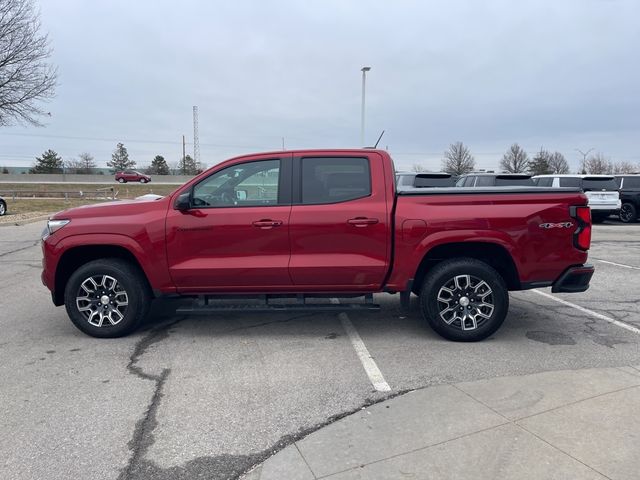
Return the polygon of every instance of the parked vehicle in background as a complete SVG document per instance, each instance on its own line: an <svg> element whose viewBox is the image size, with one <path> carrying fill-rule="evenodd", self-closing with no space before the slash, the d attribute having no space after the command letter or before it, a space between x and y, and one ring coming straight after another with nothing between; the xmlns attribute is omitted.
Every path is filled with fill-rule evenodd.
<svg viewBox="0 0 640 480"><path fill-rule="evenodd" d="M523 186L534 187L535 183L532 179L531 175L525 174L495 173L471 173L460 176L456 183L456 187L488 187Z"/></svg>
<svg viewBox="0 0 640 480"><path fill-rule="evenodd" d="M429 172L411 173L400 172L396 174L397 186L402 187L428 188L439 187L454 187L457 177L445 172Z"/></svg>
<svg viewBox="0 0 640 480"><path fill-rule="evenodd" d="M114 179L120 183L134 182L147 183L151 181L151 176L135 171L130 170L126 170L121 172L117 172Z"/></svg>
<svg viewBox="0 0 640 480"><path fill-rule="evenodd" d="M508 291L551 287L553 292L585 292L595 268L586 264L591 235L590 213L585 195L578 189L510 188L396 188L392 158L383 149L282 151L237 157L210 168L164 198L96 204L56 213L49 221L42 243L44 257L42 280L51 292L54 305L65 305L70 319L83 332L98 337L119 337L132 331L144 320L153 297L172 296L196 297L196 303L179 307L177 313L209 315L229 311L313 311L376 310L373 292L397 293L408 308L411 292L418 294L424 321L443 337L459 341L478 341L494 333L505 320L509 304ZM345 297L347 304L309 301L319 297ZM214 304L221 294L239 305ZM364 302L352 303L351 297L364 297ZM284 295L298 303L281 303ZM261 303L249 303L248 294Z"/></svg>
<svg viewBox="0 0 640 480"><path fill-rule="evenodd" d="M2 216L6 214L7 210L7 205L5 200L1 197L0 198L0 216Z"/></svg>
<svg viewBox="0 0 640 480"><path fill-rule="evenodd" d="M630 174L626 175L616 175L615 180L619 187L619 192L621 203L619 217L622 222L627 223L636 222L638 219L638 215L640 212L640 174Z"/></svg>
<svg viewBox="0 0 640 480"><path fill-rule="evenodd" d="M572 174L549 174L535 176L534 179L539 187L549 187L553 188L564 187L578 187L584 192L589 200L589 205L591 209L592 222L596 223L601 223L611 215L618 215L620 211L621 205L620 196L618 191L619 187L613 175L606 175Z"/></svg>

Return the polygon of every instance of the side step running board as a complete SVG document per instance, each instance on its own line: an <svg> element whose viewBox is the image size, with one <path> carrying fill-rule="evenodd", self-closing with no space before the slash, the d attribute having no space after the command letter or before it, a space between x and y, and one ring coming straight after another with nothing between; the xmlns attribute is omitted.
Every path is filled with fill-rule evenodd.
<svg viewBox="0 0 640 480"><path fill-rule="evenodd" d="M233 297L226 297L224 302L212 302L210 298L206 296L200 296L192 304L178 308L175 312L180 314L203 315L222 312L295 312L306 311L329 312L360 311L380 311L380 305L374 304L372 295L365 295L365 302L361 303L307 303L305 297L301 295L292 297L298 300L294 303L272 303L267 295L253 297L262 301L259 303L247 303L238 298L237 303L233 303ZM280 296L274 296L274 298L283 298ZM215 297L217 300L221 297Z"/></svg>

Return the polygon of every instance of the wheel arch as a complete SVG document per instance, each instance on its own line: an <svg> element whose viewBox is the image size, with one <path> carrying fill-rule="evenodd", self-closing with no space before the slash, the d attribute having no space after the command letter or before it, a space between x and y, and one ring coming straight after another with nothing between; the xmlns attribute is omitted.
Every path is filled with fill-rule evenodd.
<svg viewBox="0 0 640 480"><path fill-rule="evenodd" d="M437 245L428 250L423 257L415 273L414 280L412 288L414 292L420 290L426 274L429 270L439 263L445 260L464 257L471 258L485 262L494 268L503 278L509 290L517 290L521 289L521 284L517 268L512 257L505 247L497 243L485 242L454 242Z"/></svg>
<svg viewBox="0 0 640 480"><path fill-rule="evenodd" d="M59 261L57 266L55 275L54 304L59 306L64 304L64 294L67 283L73 272L86 263L95 260L107 258L118 258L124 260L138 268L147 283L151 292L151 286L139 260L132 252L123 246L107 244L101 245L97 244L95 245L83 245L70 248L64 252Z"/></svg>

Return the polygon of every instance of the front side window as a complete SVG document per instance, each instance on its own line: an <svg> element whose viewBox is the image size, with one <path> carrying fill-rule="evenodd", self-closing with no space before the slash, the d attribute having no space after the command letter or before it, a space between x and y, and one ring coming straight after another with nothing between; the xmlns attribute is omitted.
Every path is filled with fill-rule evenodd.
<svg viewBox="0 0 640 480"><path fill-rule="evenodd" d="M301 181L301 199L303 204L314 204L337 203L357 199L371 195L371 183L369 163L366 158L310 158L302 158Z"/></svg>
<svg viewBox="0 0 640 480"><path fill-rule="evenodd" d="M280 160L265 160L233 165L217 172L208 177L194 187L191 200L192 206L197 208L208 207L261 206L278 205Z"/></svg>
<svg viewBox="0 0 640 480"><path fill-rule="evenodd" d="M537 186L542 187L551 187L553 183L553 177L543 177L538 179L537 180Z"/></svg>

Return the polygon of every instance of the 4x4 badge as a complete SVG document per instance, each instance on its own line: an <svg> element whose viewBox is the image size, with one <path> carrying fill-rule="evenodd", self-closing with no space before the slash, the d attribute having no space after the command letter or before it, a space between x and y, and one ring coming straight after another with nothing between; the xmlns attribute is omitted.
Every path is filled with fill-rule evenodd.
<svg viewBox="0 0 640 480"><path fill-rule="evenodd" d="M574 225L573 224L572 222L564 222L560 223L544 223L539 225L539 227L544 229L561 228L570 228Z"/></svg>

